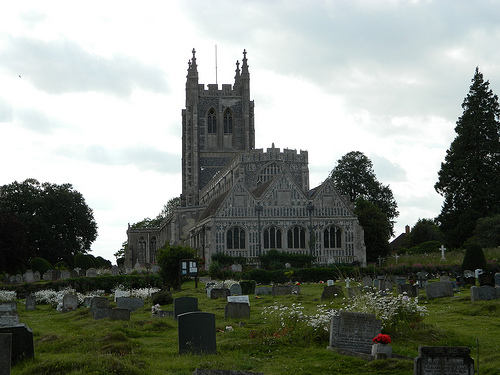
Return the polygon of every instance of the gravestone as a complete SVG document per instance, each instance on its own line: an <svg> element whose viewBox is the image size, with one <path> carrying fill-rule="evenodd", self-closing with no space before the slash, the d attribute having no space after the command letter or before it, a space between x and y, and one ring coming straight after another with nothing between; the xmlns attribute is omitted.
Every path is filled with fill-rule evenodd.
<svg viewBox="0 0 500 375"><path fill-rule="evenodd" d="M141 298L125 297L120 297L116 298L117 307L120 308L126 308L132 311L132 312L142 308L144 308L144 302Z"/></svg>
<svg viewBox="0 0 500 375"><path fill-rule="evenodd" d="M372 344L372 339L381 332L381 321L376 319L374 314L370 314L345 311L341 310L338 316L332 317L330 329L330 347L333 347L362 353L371 354Z"/></svg>
<svg viewBox="0 0 500 375"><path fill-rule="evenodd" d="M416 285L408 284L400 285L398 284L396 289L398 294L405 294L410 297L416 297L418 296L419 290L417 286Z"/></svg>
<svg viewBox="0 0 500 375"><path fill-rule="evenodd" d="M297 285L291 285L292 294L300 294L300 290L301 291L300 285L296 284Z"/></svg>
<svg viewBox="0 0 500 375"><path fill-rule="evenodd" d="M431 283L427 285L425 289L426 291L427 298L428 300L438 298L449 297L453 297L453 288L450 282L434 282L436 283Z"/></svg>
<svg viewBox="0 0 500 375"><path fill-rule="evenodd" d="M387 291L392 292L393 290L393 283L389 280L380 280L379 285L379 290L382 291Z"/></svg>
<svg viewBox="0 0 500 375"><path fill-rule="evenodd" d="M496 286L500 286L500 273L495 273L494 277L495 285Z"/></svg>
<svg viewBox="0 0 500 375"><path fill-rule="evenodd" d="M287 295L292 294L292 286L288 285L278 285L274 284L272 288L272 295L275 296Z"/></svg>
<svg viewBox="0 0 500 375"><path fill-rule="evenodd" d="M421 271L417 273L417 285L421 288L427 286L428 282L428 273L425 271Z"/></svg>
<svg viewBox="0 0 500 375"><path fill-rule="evenodd" d="M198 299L194 297L177 297L179 298L175 298L173 303L174 307L174 318L177 319L180 314L181 314L200 311L198 307Z"/></svg>
<svg viewBox="0 0 500 375"><path fill-rule="evenodd" d="M215 314L203 312L188 312L177 316L178 324L178 334L179 354L193 353L198 354L216 354L216 337Z"/></svg>
<svg viewBox="0 0 500 375"><path fill-rule="evenodd" d="M91 301L90 302L90 311L92 315L93 315L95 319L99 319L110 316L110 306L109 299L105 297L92 297Z"/></svg>
<svg viewBox="0 0 500 375"><path fill-rule="evenodd" d="M321 301L333 298L342 298L344 295L342 289L342 287L338 285L333 285L331 286L324 286L323 291L321 297Z"/></svg>
<svg viewBox="0 0 500 375"><path fill-rule="evenodd" d="M74 270L71 270L70 273L70 278L78 278L80 276L78 271Z"/></svg>
<svg viewBox="0 0 500 375"><path fill-rule="evenodd" d="M334 280L327 280L327 286L333 286L334 284Z"/></svg>
<svg viewBox="0 0 500 375"><path fill-rule="evenodd" d="M12 334L11 359L12 366L21 360L34 357L34 348L33 331L28 327L24 324L19 324L15 326L0 327L0 335L6 333Z"/></svg>
<svg viewBox="0 0 500 375"><path fill-rule="evenodd" d="M482 273L484 274L480 274L478 279L479 283L479 286L489 286L494 287L495 285L495 280L493 274L489 273Z"/></svg>
<svg viewBox="0 0 500 375"><path fill-rule="evenodd" d="M114 292L114 300L116 303L117 299L117 298L124 297L129 297L130 295L130 291L124 291L117 289Z"/></svg>
<svg viewBox="0 0 500 375"><path fill-rule="evenodd" d="M366 276L364 277L363 277L361 282L363 287L371 288L372 286L373 281L371 277L367 276Z"/></svg>
<svg viewBox="0 0 500 375"><path fill-rule="evenodd" d="M228 302L225 307L224 319L233 319L250 318L250 306L248 303Z"/></svg>
<svg viewBox="0 0 500 375"><path fill-rule="evenodd" d="M420 346L418 349L418 357L414 359L414 375L474 375L474 361L470 356L470 348L466 347L442 347Z"/></svg>
<svg viewBox="0 0 500 375"><path fill-rule="evenodd" d="M86 296L88 297L84 297L83 306L86 307L90 307L92 298L95 298L91 296Z"/></svg>
<svg viewBox="0 0 500 375"><path fill-rule="evenodd" d="M111 317L113 308L109 307L100 307L93 310L93 316L95 320L97 320L105 318L109 318Z"/></svg>
<svg viewBox="0 0 500 375"><path fill-rule="evenodd" d="M248 304L250 303L248 295L242 295L240 296L228 296L227 299L228 302L240 303L244 303Z"/></svg>
<svg viewBox="0 0 500 375"><path fill-rule="evenodd" d="M238 283L234 284L232 284L229 289L230 291L230 295L241 295L242 293L242 289L240 284Z"/></svg>
<svg viewBox="0 0 500 375"><path fill-rule="evenodd" d="M130 321L130 316L131 310L127 308L114 308L112 309L111 310L110 319L113 320L121 320Z"/></svg>
<svg viewBox="0 0 500 375"><path fill-rule="evenodd" d="M41 280L41 276L39 271L35 271L33 274L34 280L34 282L39 282Z"/></svg>
<svg viewBox="0 0 500 375"><path fill-rule="evenodd" d="M363 292L362 288L358 286L356 287L347 287L344 289L346 297L350 298L354 298L357 296L361 295Z"/></svg>
<svg viewBox="0 0 500 375"><path fill-rule="evenodd" d="M24 276L26 283L33 283L35 282L34 278L34 274L32 270L27 270Z"/></svg>
<svg viewBox="0 0 500 375"><path fill-rule="evenodd" d="M213 299L228 298L226 297L230 295L230 290L226 288L212 288L210 292L210 298Z"/></svg>
<svg viewBox="0 0 500 375"><path fill-rule="evenodd" d="M478 279L480 275L484 273L484 270L482 269L476 269L474 272L475 278Z"/></svg>
<svg viewBox="0 0 500 375"><path fill-rule="evenodd" d="M111 269L111 275L116 276L120 274L120 272L119 267L115 266L112 266Z"/></svg>
<svg viewBox="0 0 500 375"><path fill-rule="evenodd" d="M18 273L15 277L15 283L18 284L22 284L24 281L23 275L19 274Z"/></svg>
<svg viewBox="0 0 500 375"><path fill-rule="evenodd" d="M242 265L240 264L233 264L230 266L230 270L233 272L242 272Z"/></svg>
<svg viewBox="0 0 500 375"><path fill-rule="evenodd" d="M20 324L20 321L19 316L17 310L12 310L14 311L0 311L0 327L9 326L14 326Z"/></svg>
<svg viewBox="0 0 500 375"><path fill-rule="evenodd" d="M85 276L88 277L96 277L97 275L97 270L94 268L89 268L86 272Z"/></svg>
<svg viewBox="0 0 500 375"><path fill-rule="evenodd" d="M64 313L69 311L73 311L77 310L78 306L78 296L76 295L72 295L68 294L63 296L63 301L62 312Z"/></svg>
<svg viewBox="0 0 500 375"><path fill-rule="evenodd" d="M36 299L34 295L31 294L26 297L26 299L25 306L26 310L36 310Z"/></svg>
<svg viewBox="0 0 500 375"><path fill-rule="evenodd" d="M259 296L264 295L271 295L272 293L272 288L271 288L267 286L259 286L261 287L256 287L255 291L255 295Z"/></svg>
<svg viewBox="0 0 500 375"><path fill-rule="evenodd" d="M71 276L70 271L68 270L61 270L60 273L60 278L63 280L69 279Z"/></svg>
<svg viewBox="0 0 500 375"><path fill-rule="evenodd" d="M174 315L173 311L169 311L164 310L160 311L159 311L156 316L160 318L173 317Z"/></svg>
<svg viewBox="0 0 500 375"><path fill-rule="evenodd" d="M397 285L405 285L406 283L406 277L401 276L397 276L395 279L396 286Z"/></svg>
<svg viewBox="0 0 500 375"><path fill-rule="evenodd" d="M5 311L17 311L17 303L15 302L2 302L4 303L0 303L0 312Z"/></svg>
<svg viewBox="0 0 500 375"><path fill-rule="evenodd" d="M53 270L49 270L45 272L42 277L44 281L53 281Z"/></svg>
<svg viewBox="0 0 500 375"><path fill-rule="evenodd" d="M0 375L10 375L11 366L12 346L12 333L2 333L0 336Z"/></svg>
<svg viewBox="0 0 500 375"><path fill-rule="evenodd" d="M470 287L471 297L471 301L486 300L498 299L497 298L497 288L490 286L483 286L479 287L475 286Z"/></svg>
<svg viewBox="0 0 500 375"><path fill-rule="evenodd" d="M440 281L443 282L449 282L450 280L450 276L445 275L441 275L443 276L440 276Z"/></svg>

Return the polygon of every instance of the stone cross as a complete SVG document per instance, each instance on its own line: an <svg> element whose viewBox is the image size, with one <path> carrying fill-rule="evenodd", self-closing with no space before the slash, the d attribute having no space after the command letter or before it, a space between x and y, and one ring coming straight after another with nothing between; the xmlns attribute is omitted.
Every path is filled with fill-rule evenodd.
<svg viewBox="0 0 500 375"><path fill-rule="evenodd" d="M398 264L398 258L400 257L397 253L395 256L396 264Z"/></svg>
<svg viewBox="0 0 500 375"><path fill-rule="evenodd" d="M442 255L441 260L446 260L445 256L444 255L446 249L442 244L441 247L438 249L441 251Z"/></svg>

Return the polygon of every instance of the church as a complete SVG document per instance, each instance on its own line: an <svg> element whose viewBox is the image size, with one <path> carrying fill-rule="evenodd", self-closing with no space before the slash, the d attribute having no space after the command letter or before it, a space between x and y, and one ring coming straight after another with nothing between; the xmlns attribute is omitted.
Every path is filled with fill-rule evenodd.
<svg viewBox="0 0 500 375"><path fill-rule="evenodd" d="M265 150L255 148L254 102L250 97L250 76L246 50L241 63L236 62L234 84L207 84L199 84L195 49L188 64L185 107L182 111L182 192L180 198L180 206L157 228L127 228L128 245L125 255L125 267L131 267L148 263L155 264L155 251L166 243L187 245L195 249L208 268L212 255L217 253L246 258L249 264L258 264L258 257L272 249L285 252L312 255L318 265L355 263L362 266L366 265L366 250L363 231L354 212L354 206L347 196L340 195L329 178L315 188L309 188L308 152L277 148L274 144Z"/></svg>

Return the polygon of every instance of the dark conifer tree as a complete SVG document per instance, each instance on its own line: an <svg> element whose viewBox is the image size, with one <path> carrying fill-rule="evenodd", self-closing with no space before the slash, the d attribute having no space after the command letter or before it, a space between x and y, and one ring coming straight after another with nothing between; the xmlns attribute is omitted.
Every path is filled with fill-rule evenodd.
<svg viewBox="0 0 500 375"><path fill-rule="evenodd" d="M472 235L478 219L500 213L500 124L499 120L500 110L497 96L489 88L489 82L484 80L481 72L476 68L469 92L462 105L464 110L463 114L458 120L455 127L456 137L448 150L444 161L441 165L438 181L435 186L436 191L444 197L444 201L441 212L437 219L446 238L448 246L459 247Z"/></svg>

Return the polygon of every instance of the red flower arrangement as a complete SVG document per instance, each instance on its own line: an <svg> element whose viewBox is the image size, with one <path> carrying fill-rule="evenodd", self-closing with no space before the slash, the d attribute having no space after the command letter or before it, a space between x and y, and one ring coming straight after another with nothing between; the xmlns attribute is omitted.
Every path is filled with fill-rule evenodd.
<svg viewBox="0 0 500 375"><path fill-rule="evenodd" d="M385 334L379 334L371 340L373 341L371 342L376 343L389 344L391 343L391 339L389 335Z"/></svg>

